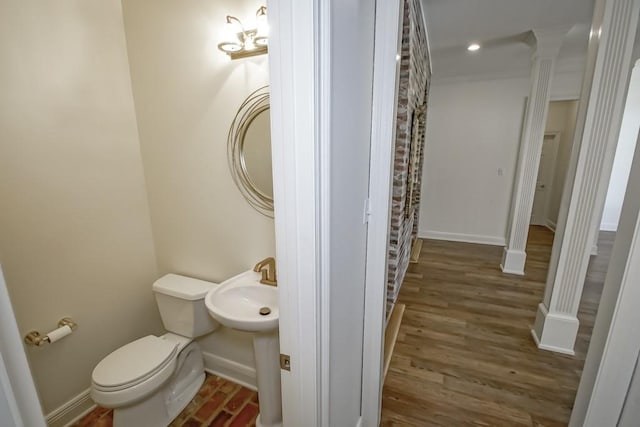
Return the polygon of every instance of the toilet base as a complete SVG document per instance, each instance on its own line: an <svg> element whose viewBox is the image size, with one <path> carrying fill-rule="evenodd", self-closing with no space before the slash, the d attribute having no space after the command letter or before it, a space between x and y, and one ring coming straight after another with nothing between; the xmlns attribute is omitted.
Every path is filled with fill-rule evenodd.
<svg viewBox="0 0 640 427"><path fill-rule="evenodd" d="M178 365L174 374L165 384L152 394L131 405L114 408L113 427L166 427L171 423L196 395L205 380L205 375L202 357L199 347L196 343L192 342L182 350L178 356Z"/></svg>
<svg viewBox="0 0 640 427"><path fill-rule="evenodd" d="M113 427L167 427L187 405L195 396L206 378L204 372L199 380L192 384L179 396L169 405L166 402L167 394L167 390L160 390L139 403L126 407L114 408Z"/></svg>

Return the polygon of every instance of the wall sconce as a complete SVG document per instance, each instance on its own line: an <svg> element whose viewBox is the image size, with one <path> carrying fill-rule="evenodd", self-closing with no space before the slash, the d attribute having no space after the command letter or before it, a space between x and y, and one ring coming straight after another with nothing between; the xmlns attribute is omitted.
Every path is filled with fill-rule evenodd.
<svg viewBox="0 0 640 427"><path fill-rule="evenodd" d="M227 54L232 59L236 59L259 55L267 53L268 37L268 26L265 6L261 6L256 13L256 27L252 29L245 29L239 19L233 16L227 15L226 20L223 41L218 44L218 48Z"/></svg>

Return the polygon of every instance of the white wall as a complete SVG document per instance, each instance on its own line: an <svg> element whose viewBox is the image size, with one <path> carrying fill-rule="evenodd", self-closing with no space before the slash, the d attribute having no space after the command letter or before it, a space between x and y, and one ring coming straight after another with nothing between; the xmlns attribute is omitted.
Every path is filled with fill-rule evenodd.
<svg viewBox="0 0 640 427"><path fill-rule="evenodd" d="M261 259L275 254L274 221L258 213L244 199L232 179L227 162L227 135L232 121L240 105L251 92L268 83L268 55L231 61L226 55L218 50L219 35L228 13L246 22L253 20L258 7L264 3L259 0L223 1L196 0L187 2L148 0L123 0L123 9L129 60L158 266L160 274L172 272L215 282L220 282L252 267ZM254 364L251 335L223 328L200 342L204 351L251 368Z"/></svg>
<svg viewBox="0 0 640 427"><path fill-rule="evenodd" d="M436 80L432 81L427 118L425 152L419 231L421 237L468 240L476 240L488 243L503 244L515 169L515 164L526 96L528 92L528 79L513 79L447 83L441 84Z"/></svg>
<svg viewBox="0 0 640 427"><path fill-rule="evenodd" d="M54 328L61 317L70 316L79 324L77 331L59 342L39 348L26 348L45 413L50 412L89 387L92 369L107 353L137 337L163 330L150 286L157 274L129 73L120 1L72 0L61 2L31 2L8 0L0 3L0 94L0 257L21 334L35 329L45 333Z"/></svg>
<svg viewBox="0 0 640 427"><path fill-rule="evenodd" d="M637 62L632 72L625 106L624 113L613 166L601 222L600 229L608 231L616 231L621 211L637 138L640 127L640 62Z"/></svg>
<svg viewBox="0 0 640 427"><path fill-rule="evenodd" d="M466 241L499 245L504 245L507 222L520 138L525 102L530 87L527 77L490 80L451 80L435 78L432 82L427 117L425 156L419 230L419 237ZM552 98L578 97L581 83L581 73L555 75L552 87Z"/></svg>

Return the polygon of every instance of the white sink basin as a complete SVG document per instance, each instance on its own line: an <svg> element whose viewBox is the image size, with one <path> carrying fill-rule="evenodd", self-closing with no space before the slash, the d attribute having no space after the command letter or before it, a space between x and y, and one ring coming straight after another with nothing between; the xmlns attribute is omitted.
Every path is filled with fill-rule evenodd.
<svg viewBox="0 0 640 427"><path fill-rule="evenodd" d="M250 270L225 281L208 293L205 298L205 304L211 316L224 326L239 330L253 333L253 343L256 366L256 379L258 387L260 413L256 420L256 425L260 427L282 427L282 415L280 369L280 354L278 334L279 318L278 291L276 287L260 284L261 274Z"/></svg>
<svg viewBox="0 0 640 427"><path fill-rule="evenodd" d="M261 274L250 270L225 281L208 293L205 298L205 304L211 316L224 326L239 330L250 332L264 332L278 329L279 320L278 291L276 287L260 284Z"/></svg>

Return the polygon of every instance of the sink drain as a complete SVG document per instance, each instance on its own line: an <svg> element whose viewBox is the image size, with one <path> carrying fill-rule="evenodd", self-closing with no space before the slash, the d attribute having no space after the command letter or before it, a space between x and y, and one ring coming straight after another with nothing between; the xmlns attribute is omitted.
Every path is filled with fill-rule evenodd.
<svg viewBox="0 0 640 427"><path fill-rule="evenodd" d="M263 307L259 309L259 314L265 316L271 313L271 309L268 307Z"/></svg>

